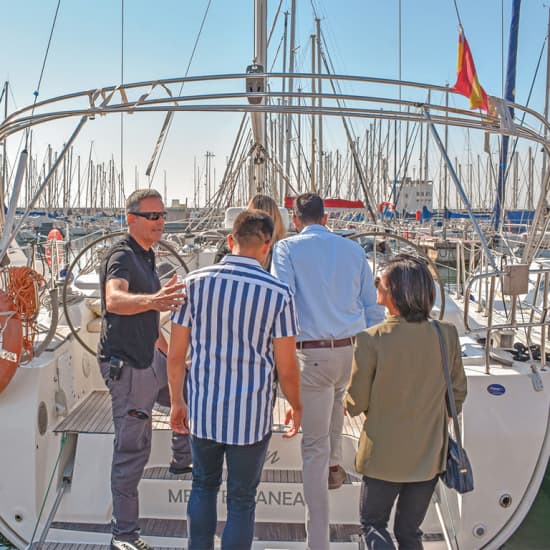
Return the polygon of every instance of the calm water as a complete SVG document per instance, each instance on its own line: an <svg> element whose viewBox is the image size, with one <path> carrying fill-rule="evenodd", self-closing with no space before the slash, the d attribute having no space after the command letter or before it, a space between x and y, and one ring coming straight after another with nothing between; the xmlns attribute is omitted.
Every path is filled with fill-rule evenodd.
<svg viewBox="0 0 550 550"><path fill-rule="evenodd" d="M513 536L503 548L506 550L546 550L550 549L550 464L546 472L542 485L536 498L533 506L520 527Z"/></svg>

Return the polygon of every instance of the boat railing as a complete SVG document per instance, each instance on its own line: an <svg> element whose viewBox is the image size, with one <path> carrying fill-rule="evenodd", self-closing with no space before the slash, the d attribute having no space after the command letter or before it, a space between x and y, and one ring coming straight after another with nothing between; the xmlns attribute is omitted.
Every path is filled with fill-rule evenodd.
<svg viewBox="0 0 550 550"><path fill-rule="evenodd" d="M548 127L545 117L530 108L495 97L491 97L493 108L489 114L447 106L435 101L434 95L444 97L449 91L448 87L424 83L354 75L302 73L293 73L293 77L305 82L324 80L344 87L353 85L361 88L359 93L328 92L328 86L321 92L304 88L298 93L284 89L288 73L268 73L254 75L270 85L261 91L251 93L246 87L248 73L207 75L136 82L85 90L35 102L9 115L0 125L0 140L38 124L71 117L82 117L76 135L83 123L98 116L117 113L196 111L201 112L249 112L315 114L336 117L351 117L396 120L425 123L429 111L430 123L471 128L487 132L517 136L548 146L545 134L534 129ZM527 120L510 120L508 108L514 109L516 117L527 116ZM395 98L395 90L400 90L399 99ZM183 96L177 88L188 90ZM320 100L317 105L307 100ZM432 104L425 98L432 98Z"/></svg>
<svg viewBox="0 0 550 550"><path fill-rule="evenodd" d="M471 291L476 283L486 283L479 288L484 287L489 290L485 294L484 312L487 319L487 325L481 328L485 333L485 372L490 375L490 362L492 347L492 341L496 333L500 336L500 348L506 349L513 348L511 337L521 330L525 330L526 347L529 357L533 359L532 349L533 333L534 328L540 329L540 364L542 369L546 367L546 337L550 327L550 318L548 314L550 278L550 267L541 267L537 269L528 269L520 264L515 264L502 270L477 274L470 277L465 286L464 293L464 325L468 333L480 330L472 327L469 321L469 312ZM507 295L510 299L505 322L494 322L495 300L497 293L497 283L500 283L500 290L503 300ZM528 321L517 322L517 312L519 302L524 320L524 310L529 313ZM532 294L528 293L529 275L535 275L536 281ZM522 294L531 294L531 299L520 302L518 298ZM478 294L478 311L482 304L482 294ZM538 305L540 295L543 304Z"/></svg>

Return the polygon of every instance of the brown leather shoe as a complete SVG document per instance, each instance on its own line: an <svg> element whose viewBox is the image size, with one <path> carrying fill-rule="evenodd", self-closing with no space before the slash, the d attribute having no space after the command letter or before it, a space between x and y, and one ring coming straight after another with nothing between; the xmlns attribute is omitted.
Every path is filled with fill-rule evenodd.
<svg viewBox="0 0 550 550"><path fill-rule="evenodd" d="M329 469L328 486L329 490L336 489L340 488L343 484L346 479L347 475L344 469L340 465L336 465L336 470Z"/></svg>

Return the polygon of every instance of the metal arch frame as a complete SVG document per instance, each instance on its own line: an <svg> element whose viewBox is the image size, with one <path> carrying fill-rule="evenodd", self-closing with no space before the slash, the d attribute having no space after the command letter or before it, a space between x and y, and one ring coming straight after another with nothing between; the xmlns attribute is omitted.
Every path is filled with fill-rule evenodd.
<svg viewBox="0 0 550 550"><path fill-rule="evenodd" d="M372 118L424 122L423 109L445 114L432 116L434 123L452 126L468 127L492 133L515 136L541 143L550 155L550 143L544 136L522 124L518 125L502 116L481 114L476 112L433 104L422 101L339 93L340 94L301 92L258 92L251 94L242 91L175 96L170 89L170 85L232 80L245 81L247 74L221 74L138 82L76 92L41 101L16 111L7 117L0 126L0 142L15 133L36 125L61 119L80 116L88 118L115 113L198 111L203 112L264 112L313 114L331 116L347 116L357 118ZM447 93L450 88L422 83L359 76L304 73L293 73L293 78L335 80L342 82L383 85L420 90ZM282 100L276 104L248 104L248 98L252 95L263 99L320 98L324 101L321 107L286 105ZM541 124L550 129L549 125L542 115L524 106L493 97L492 101L499 107L499 113L503 113L509 107L533 117ZM340 106L339 101L353 101L413 108L410 112ZM263 73L255 76L266 79L280 79L288 77L288 73ZM76 100L85 100L87 105L74 108L63 108L63 104L70 103ZM148 87L137 99L128 100L128 92ZM208 103L229 99L243 99L241 104L228 103L213 105ZM165 90L166 97L150 98L154 89ZM39 112L46 108L61 104L62 109L48 112ZM120 94L121 103L113 103L116 94ZM330 106L325 103L330 100L337 102L337 106Z"/></svg>
<svg viewBox="0 0 550 550"><path fill-rule="evenodd" d="M490 97L499 115L492 114L488 115L418 101L334 93L330 94L272 92L199 94L175 97L169 86L175 84L235 80L246 83L247 74L223 74L158 80L124 84L72 93L45 100L19 110L8 116L0 126L0 142L15 133L39 124L79 116L80 120L70 137L64 145L49 173L43 180L20 221L16 224L13 216L5 222L6 244L0 248L0 258L5 255L7 247L21 227L25 217L32 208L86 122L96 116L117 113L194 111L201 112L297 113L356 118L385 119L426 123L426 112L442 112L443 114L431 115L430 125L438 124L457 127L468 127L490 133L516 136L542 144L546 152L550 157L550 141L534 130L522 124L515 124L509 113L509 108L533 116L547 131L550 126L543 116L529 108L497 98ZM316 79L344 82L356 82L448 93L450 88L421 83L359 76L301 73L293 73L293 78ZM252 97L262 100L272 98L318 97L324 100L321 107L285 105L283 100L277 105L251 104L247 101ZM57 105L83 98L88 102L86 108L76 108L43 113L35 113L51 105ZM535 216L539 219L550 187L550 179L543 186ZM346 100L375 103L377 108L343 107L340 102ZM379 108L384 104L414 107L413 111L385 111ZM287 73L258 73L255 78L274 79L288 77ZM128 91L149 87L136 100L128 101ZM235 98L244 100L242 104L205 104L209 102ZM168 97L148 99L155 88L163 89ZM118 91L122 100L120 104L110 104ZM334 106L326 105L329 100L335 102Z"/></svg>
<svg viewBox="0 0 550 550"><path fill-rule="evenodd" d="M442 320L445 312L445 290L444 285L438 270L435 264L420 247L409 240L396 234L392 233L370 231L372 232L363 232L347 236L350 239L355 240L361 237L390 238L398 240L413 248L423 259L425 259L432 271L436 277L440 292L441 300L441 304L439 316L439 320Z"/></svg>
<svg viewBox="0 0 550 550"><path fill-rule="evenodd" d="M62 289L62 297L63 309L66 321L72 334L81 346L92 355L96 357L96 351L92 350L84 340L78 335L78 330L73 324L70 315L68 306L67 293L70 283L71 276L74 268L80 259L88 250L104 241L125 235L127 231L119 231L121 232L109 233L94 240L81 250L70 265L67 271ZM186 273L189 273L189 268L183 259L171 245L167 241L161 240L157 242L161 249L167 250L172 256L174 256Z"/></svg>

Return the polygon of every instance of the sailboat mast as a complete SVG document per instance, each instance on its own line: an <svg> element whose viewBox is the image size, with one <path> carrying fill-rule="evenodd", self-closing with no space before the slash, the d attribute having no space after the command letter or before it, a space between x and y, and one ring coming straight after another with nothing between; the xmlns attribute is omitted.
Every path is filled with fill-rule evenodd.
<svg viewBox="0 0 550 550"><path fill-rule="evenodd" d="M324 194L323 167L323 133L321 109L322 107L322 100L321 96L322 90L322 79L320 75L322 71L321 62L321 36L320 19L316 17L317 53L317 71L319 75L318 82L318 97L317 104L319 108L318 121L318 161L319 165L318 174L318 187L320 192Z"/></svg>
<svg viewBox="0 0 550 550"><path fill-rule="evenodd" d="M293 76L295 64L295 30L296 26L295 22L296 14L296 0L292 0L291 5L290 32L289 70L288 89L289 93L288 100L289 107L291 107L293 102L294 79ZM287 185L286 181L290 178L291 154L292 132L292 120L290 112L287 116L286 129L286 162L285 173L287 177L285 181L285 189L281 197L286 197L288 193ZM299 176L298 177L297 189L300 189ZM298 159L300 156L300 150L298 146Z"/></svg>
<svg viewBox="0 0 550 550"><path fill-rule="evenodd" d="M286 134L285 130L285 126L287 119L284 113L280 113L278 116L279 126L278 138L279 158L279 164L280 166L278 182L279 180L278 190L279 202L282 204L286 195L285 190L285 174L288 179L289 175L288 172L283 172L284 163L285 143ZM286 73L287 67L288 17L289 13L285 11L284 16L283 54L283 73ZM283 98L278 101L284 105L286 102L285 96L286 88L286 78L282 78L282 88Z"/></svg>
<svg viewBox="0 0 550 550"><path fill-rule="evenodd" d="M255 143L254 174L255 186L254 193L265 189L266 185L265 140L265 113L257 112L251 113L252 121L252 125ZM267 64L267 0L254 0L254 21L255 25L254 40L254 64L262 67L262 72L265 72ZM264 104L265 100L263 97L259 103Z"/></svg>
<svg viewBox="0 0 550 550"><path fill-rule="evenodd" d="M549 108L550 82L550 43L549 45L550 37L550 6L549 9L548 21L547 40L547 61L546 84L545 100L544 111L544 117L548 122ZM546 173L547 165L547 159L545 154L543 155L542 164L541 181L544 182ZM544 135L546 141L549 133L546 125L544 128Z"/></svg>
<svg viewBox="0 0 550 550"><path fill-rule="evenodd" d="M316 122L314 111L316 102L315 97L316 86L315 85L315 79L313 75L315 72L316 58L315 54L316 36L314 34L310 35L311 45L311 66L312 76L311 81L312 95L311 102L312 106L311 123L311 150L310 173L310 192L316 192L315 175L315 163L316 165L315 150Z"/></svg>
<svg viewBox="0 0 550 550"><path fill-rule="evenodd" d="M547 215L547 198L550 191L550 179L549 174L546 168L547 164L547 156L550 155L550 148L544 145L543 152L543 163L541 183L541 189L532 222L532 230L530 231L528 239L525 245L522 257L522 262L527 263L531 258L538 246L537 240L542 241L545 235L536 231ZM549 45L547 41L547 72L544 116L547 123L544 128L544 133L545 141L547 140L548 130L549 101L550 89L550 51L548 51ZM550 39L550 8L549 11L548 33L547 40ZM530 196L533 201L533 193L531 192Z"/></svg>
<svg viewBox="0 0 550 550"><path fill-rule="evenodd" d="M515 102L515 92L516 70L519 22L521 0L514 0L512 6L512 17L511 21L505 90L505 100L511 102ZM498 175L496 201L494 207L494 227L498 230L500 226L501 218L501 213L505 206L505 185L509 137L503 134L500 154L499 171ZM513 119L514 112L512 108L509 108L511 118Z"/></svg>

